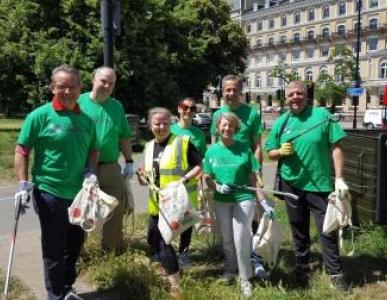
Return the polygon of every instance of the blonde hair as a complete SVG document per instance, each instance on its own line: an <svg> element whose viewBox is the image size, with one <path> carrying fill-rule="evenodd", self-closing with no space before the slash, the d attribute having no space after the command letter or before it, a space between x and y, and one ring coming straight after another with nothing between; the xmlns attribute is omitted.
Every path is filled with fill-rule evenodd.
<svg viewBox="0 0 387 300"><path fill-rule="evenodd" d="M218 129L219 126L222 118L226 119L227 120L235 126L235 132L237 132L240 128L240 120L235 113L231 112L224 112L220 114L216 121L216 128Z"/></svg>
<svg viewBox="0 0 387 300"><path fill-rule="evenodd" d="M172 115L170 111L166 108L162 107L155 107L148 110L148 125L150 125L152 119L155 114L161 114L167 116L170 124Z"/></svg>

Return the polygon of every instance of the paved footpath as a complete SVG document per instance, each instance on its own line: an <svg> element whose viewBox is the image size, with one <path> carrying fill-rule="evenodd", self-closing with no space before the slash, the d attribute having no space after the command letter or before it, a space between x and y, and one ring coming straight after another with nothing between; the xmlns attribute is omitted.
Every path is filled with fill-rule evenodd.
<svg viewBox="0 0 387 300"><path fill-rule="evenodd" d="M26 229L18 232L15 249L14 261L12 271L12 275L18 277L32 292L38 300L42 300L46 298L44 283L43 267L42 263L40 241L40 231L36 226L32 226L31 230ZM82 297L86 300L114 300L118 298L111 295L103 294L95 292L96 289L82 278L78 278L74 286ZM10 247L10 234L0 236L0 268L6 272ZM146 189L138 186L134 181L132 185L135 197L136 213L144 212L146 208ZM267 186L272 187L276 164L274 163L269 163L264 165L264 181ZM37 218L30 209L25 219L20 218L20 228L28 228L27 219L29 224L37 224ZM5 199L12 197L11 191L15 189L10 187L9 192L0 191L0 198ZM3 286L0 291L3 292Z"/></svg>

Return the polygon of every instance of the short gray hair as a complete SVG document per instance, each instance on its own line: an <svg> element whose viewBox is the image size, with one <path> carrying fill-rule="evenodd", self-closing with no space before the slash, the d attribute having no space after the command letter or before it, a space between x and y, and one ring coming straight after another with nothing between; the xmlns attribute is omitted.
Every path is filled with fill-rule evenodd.
<svg viewBox="0 0 387 300"><path fill-rule="evenodd" d="M114 76L116 79L116 73L115 69L112 68L107 66L103 66L99 67L93 70L91 78L92 81L94 81L94 80L98 74L105 70L111 72Z"/></svg>
<svg viewBox="0 0 387 300"><path fill-rule="evenodd" d="M230 123L234 124L235 128L235 132L236 132L240 129L241 123L240 119L239 119L235 113L231 112L224 112L220 114L216 121L216 129L219 126L222 118L227 119Z"/></svg>
<svg viewBox="0 0 387 300"><path fill-rule="evenodd" d="M169 123L171 123L171 119L172 115L170 111L166 108L162 107L155 107L148 110L148 125L150 125L152 119L155 114L161 114L167 116L168 120L169 118Z"/></svg>
<svg viewBox="0 0 387 300"><path fill-rule="evenodd" d="M78 84L81 84L81 80L79 70L72 66L67 64L63 64L53 69L51 76L51 81L54 82L56 74L60 72L62 72L74 75L77 78Z"/></svg>
<svg viewBox="0 0 387 300"><path fill-rule="evenodd" d="M223 88L226 82L231 81L237 82L241 93L242 91L243 86L242 84L242 80L239 76L230 74L225 76L224 76L222 80L222 91L223 89Z"/></svg>
<svg viewBox="0 0 387 300"><path fill-rule="evenodd" d="M294 80L289 83L285 90L285 95L287 95L288 90L292 88L300 88L305 96L307 95L307 90L304 83L302 81L298 80Z"/></svg>

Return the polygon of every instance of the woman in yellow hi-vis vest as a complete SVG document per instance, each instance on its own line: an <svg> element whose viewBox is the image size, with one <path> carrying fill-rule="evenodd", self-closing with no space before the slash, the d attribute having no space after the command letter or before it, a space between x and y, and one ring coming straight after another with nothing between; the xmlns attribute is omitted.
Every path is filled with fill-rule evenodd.
<svg viewBox="0 0 387 300"><path fill-rule="evenodd" d="M165 187L168 183L175 181L180 181L184 183L187 189L189 196L191 196L191 191L196 190L196 182L194 182L195 177L201 172L201 156L190 141L188 136L176 136L172 134L170 129L171 117L170 111L161 107L151 108L148 114L148 120L150 128L155 138L146 144L144 152L144 165L139 169L138 174L152 174L154 184L161 188ZM148 242L153 253L152 259L160 262L168 275L171 286L171 294L173 298L178 299L181 297L180 284L179 266L176 254L172 245L167 245L162 237L158 227L159 215L158 204L158 195L150 190L150 198L148 204L148 211L150 215L148 227ZM138 177L141 184L145 184L141 176Z"/></svg>

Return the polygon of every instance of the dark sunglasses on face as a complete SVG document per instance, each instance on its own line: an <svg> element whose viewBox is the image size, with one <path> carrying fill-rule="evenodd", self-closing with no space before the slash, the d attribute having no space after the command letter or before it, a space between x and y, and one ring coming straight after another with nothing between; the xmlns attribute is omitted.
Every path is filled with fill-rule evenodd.
<svg viewBox="0 0 387 300"><path fill-rule="evenodd" d="M179 107L184 111L196 112L197 111L197 107L195 105L191 106L185 105L186 104L181 104Z"/></svg>

